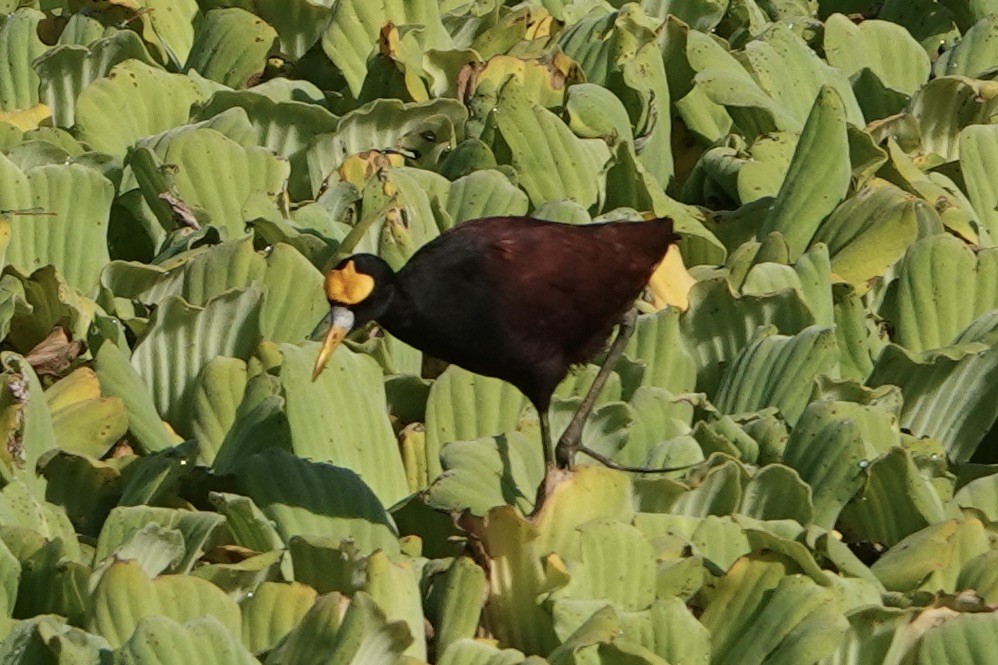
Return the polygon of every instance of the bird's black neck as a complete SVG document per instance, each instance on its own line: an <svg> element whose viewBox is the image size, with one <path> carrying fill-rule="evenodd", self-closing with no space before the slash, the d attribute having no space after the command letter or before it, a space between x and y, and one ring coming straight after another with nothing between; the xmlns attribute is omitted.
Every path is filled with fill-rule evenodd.
<svg viewBox="0 0 998 665"><path fill-rule="evenodd" d="M400 285L394 284L390 296L390 304L381 315L377 317L377 323L394 336L404 341L411 339L417 328L417 309L411 295Z"/></svg>

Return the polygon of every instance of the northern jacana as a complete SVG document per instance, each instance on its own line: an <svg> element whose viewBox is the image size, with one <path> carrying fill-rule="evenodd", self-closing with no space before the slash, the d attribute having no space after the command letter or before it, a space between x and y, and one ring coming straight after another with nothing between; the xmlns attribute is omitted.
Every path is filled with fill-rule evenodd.
<svg viewBox="0 0 998 665"><path fill-rule="evenodd" d="M418 250L397 274L378 256L358 253L343 260L325 276L325 292L331 307L331 323L316 361L312 380L318 376L335 348L350 330L373 320L394 336L430 355L482 375L497 377L517 386L539 411L546 466L570 467L578 450L608 465L623 468L580 444L582 427L633 326L633 317L626 316L671 244L677 242L671 219L579 225L560 224L523 217L491 217L465 222L445 232ZM591 388L554 450L547 416L553 392L573 365L586 362L602 350L615 324L621 327Z"/></svg>

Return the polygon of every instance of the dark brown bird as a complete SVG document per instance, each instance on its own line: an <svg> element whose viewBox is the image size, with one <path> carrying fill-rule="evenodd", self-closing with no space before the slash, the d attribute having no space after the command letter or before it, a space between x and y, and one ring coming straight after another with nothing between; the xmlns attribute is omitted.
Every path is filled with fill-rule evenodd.
<svg viewBox="0 0 998 665"><path fill-rule="evenodd" d="M464 222L421 247L397 274L379 257L363 253L346 258L327 274L324 288L332 309L332 323L315 364L314 377L319 375L333 350L350 329L375 321L394 336L430 355L477 373L502 379L519 388L539 411L546 465L570 467L578 449L610 466L617 466L598 453L579 446L582 427L631 330L634 318L625 316L671 245L677 241L671 219L579 225L541 221L524 217L493 217ZM600 372L557 447L553 451L547 414L553 392L572 366L586 362L602 350L615 324L622 325Z"/></svg>

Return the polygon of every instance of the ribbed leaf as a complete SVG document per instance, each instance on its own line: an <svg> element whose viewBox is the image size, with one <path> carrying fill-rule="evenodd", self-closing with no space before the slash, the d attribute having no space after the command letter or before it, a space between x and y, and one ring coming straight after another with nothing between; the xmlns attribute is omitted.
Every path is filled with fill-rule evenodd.
<svg viewBox="0 0 998 665"><path fill-rule="evenodd" d="M287 404L286 412L291 431L294 452L300 456L319 461L327 461L354 472L374 491L383 506L391 506L409 493L404 470L387 414L381 371L370 357L353 353L343 347L334 354L323 373L313 383L311 375L318 344L310 343L303 347L281 346L284 359L280 376Z"/></svg>
<svg viewBox="0 0 998 665"><path fill-rule="evenodd" d="M322 37L322 47L326 54L342 73L353 96L358 98L368 71L368 59L376 51L379 33L384 25L390 23L396 26L419 25L424 27L416 39L421 51L432 48L445 49L451 45L451 39L442 22L438 3L430 0L378 0L374 3L363 0L346 0L336 4L333 10L330 23Z"/></svg>
<svg viewBox="0 0 998 665"><path fill-rule="evenodd" d="M601 198L600 175L610 158L609 150L604 142L593 139L585 140L577 138L553 113L534 104L524 96L519 85L512 81L504 86L499 97L496 119L498 130L507 146L511 157L511 163L534 206L568 197L586 209L592 206Z"/></svg>
<svg viewBox="0 0 998 665"><path fill-rule="evenodd" d="M284 544L273 525L249 497L232 494L211 492L208 497L219 513L225 516L230 530L237 544L257 552L265 552L284 548Z"/></svg>
<svg viewBox="0 0 998 665"><path fill-rule="evenodd" d="M836 363L838 353L833 330L814 326L805 329L795 337L767 336L750 345L734 358L730 367L724 374L715 399L715 404L721 412L731 414L755 411L771 406L778 407L789 424L794 425L808 403L810 386L818 375L830 372Z"/></svg>
<svg viewBox="0 0 998 665"><path fill-rule="evenodd" d="M211 98L198 112L198 119L208 119L228 109L239 108L245 112L257 135L256 143L267 148L291 162L291 189L296 198L311 198L313 179L308 171L307 152L316 136L333 132L338 124L337 118L324 108L311 101L302 100L305 91L293 88L285 79L277 79L250 90L238 91L222 90L214 94ZM290 5L312 7L305 0L301 0ZM323 173L313 180L320 180L328 174ZM284 80L285 86L277 85Z"/></svg>
<svg viewBox="0 0 998 665"><path fill-rule="evenodd" d="M367 593L359 592L349 600L337 593L321 596L284 643L269 655L267 664L325 662L331 665L395 665L413 638L404 622L388 622L383 611Z"/></svg>
<svg viewBox="0 0 998 665"><path fill-rule="evenodd" d="M503 435L446 443L442 449L439 457L445 471L430 486L425 494L428 505L440 509L454 511L468 510L475 515L484 515L493 507L501 505L517 505L525 514L533 507L537 488L543 478L543 453L535 436L527 436L520 432L512 431Z"/></svg>
<svg viewBox="0 0 998 665"><path fill-rule="evenodd" d="M690 307L681 318L682 330L694 343L694 353L698 366L697 388L712 395L719 383L721 367L732 360L754 335L758 326L773 324L780 334L795 335L814 322L814 316L795 290L787 289L772 294L740 296L733 294L726 279L718 278L698 282L689 293Z"/></svg>
<svg viewBox="0 0 998 665"><path fill-rule="evenodd" d="M983 17L964 33L962 37L954 47L944 52L933 66L936 76L958 75L974 78L983 78L987 71L993 69L998 59L998 15L992 14Z"/></svg>
<svg viewBox="0 0 998 665"><path fill-rule="evenodd" d="M712 590L706 593L707 606L700 620L710 630L712 640L711 661L719 664L796 663L815 662L832 653L848 626L839 608L841 602L833 591L819 586L808 577L791 573L794 567L781 556L771 553L740 558Z"/></svg>
<svg viewBox="0 0 998 665"><path fill-rule="evenodd" d="M920 204L915 197L888 183L875 179L865 187L839 205L819 227L812 242L827 243L832 262L832 271L854 286L858 293L863 294L870 288L873 279L884 275L890 266L900 259L908 247L916 238L918 231L916 212Z"/></svg>
<svg viewBox="0 0 998 665"><path fill-rule="evenodd" d="M918 662L927 665L985 665L996 650L995 635L998 630L998 614L991 612L982 614L963 614L944 621L926 632L917 648Z"/></svg>
<svg viewBox="0 0 998 665"><path fill-rule="evenodd" d="M240 632L240 616L238 607L233 600L213 584L192 576L164 576L151 581L135 562L115 562L105 571L95 589L89 627L94 632L105 637L112 646L124 645L137 631L142 637L142 620L151 617L162 616L179 622L204 617L212 617L235 638Z"/></svg>
<svg viewBox="0 0 998 665"><path fill-rule="evenodd" d="M912 533L944 519L944 508L935 488L919 472L908 452L898 447L872 462L864 471L864 487L839 515L840 528L854 538L865 541L882 543L890 547Z"/></svg>
<svg viewBox="0 0 998 665"><path fill-rule="evenodd" d="M949 160L959 157L958 135L963 128L971 124L984 123L994 112L997 103L994 94L996 84L992 82L978 81L959 76L944 76L930 81L914 95L908 108L918 121L924 150L934 152Z"/></svg>
<svg viewBox="0 0 998 665"><path fill-rule="evenodd" d="M100 348L95 356L95 367L104 394L122 399L128 414L128 429L145 451L153 452L169 448L182 440L161 420L151 395L147 386L130 362L127 354L116 346L113 342L107 341Z"/></svg>
<svg viewBox="0 0 998 665"><path fill-rule="evenodd" d="M69 665L97 663L112 660L113 656L107 641L100 637L69 625L64 617L46 614L18 622L0 644L0 660L11 662L55 662Z"/></svg>
<svg viewBox="0 0 998 665"><path fill-rule="evenodd" d="M794 428L784 454L784 462L796 470L812 490L815 510L814 521L817 525L829 528L833 526L840 511L863 486L863 473L872 460L899 442L898 416L889 410L875 405L862 405L849 402L817 401L808 405Z"/></svg>
<svg viewBox="0 0 998 665"><path fill-rule="evenodd" d="M186 68L195 70L203 76L232 88L250 87L263 72L268 57L276 44L277 32L262 19L239 7L209 10L198 23Z"/></svg>
<svg viewBox="0 0 998 665"><path fill-rule="evenodd" d="M323 295L322 286L323 275L298 251L285 243L279 243L273 247L267 259L267 269L263 279L266 292L261 310L261 331L265 339L278 343L288 342L297 344L303 342L328 310L328 303Z"/></svg>
<svg viewBox="0 0 998 665"><path fill-rule="evenodd" d="M289 583L263 582L241 606L242 618L242 638L245 645L251 652L256 653L270 650L298 625L303 617L316 601L317 593L311 587L293 582Z"/></svg>
<svg viewBox="0 0 998 665"><path fill-rule="evenodd" d="M520 652L514 649L501 649L487 642L465 638L452 642L443 652L437 664L442 665L520 665L525 662L525 656Z"/></svg>
<svg viewBox="0 0 998 665"><path fill-rule="evenodd" d="M774 231L782 233L790 247L790 259L795 260L810 243L818 227L846 195L851 173L846 125L847 115L841 99L832 87L823 87L817 97L805 123L786 177L774 204L759 231L759 239Z"/></svg>
<svg viewBox="0 0 998 665"><path fill-rule="evenodd" d="M107 78L98 79L85 88L77 98L76 119L79 136L97 150L121 157L140 138L181 125L187 121L191 106L200 99L200 94L192 81L186 76L171 74L153 68L138 60L128 60L112 68ZM119 113L110 115L105 111L110 108L120 109Z"/></svg>
<svg viewBox="0 0 998 665"><path fill-rule="evenodd" d="M162 303L151 320L148 334L136 347L131 362L150 389L158 412L182 434L190 433L191 401L197 378L207 363L218 355L246 360L260 341L259 317L261 293L255 286L244 290L232 290L210 301L203 307L190 306L180 297L171 297Z"/></svg>
<svg viewBox="0 0 998 665"><path fill-rule="evenodd" d="M400 551L394 524L374 493L351 471L325 463L308 462L278 449L251 456L239 469L240 481L249 496L265 515L276 523L277 532L286 543L292 535L319 535L352 540L363 554L379 548L393 555Z"/></svg>
<svg viewBox="0 0 998 665"><path fill-rule="evenodd" d="M227 433L235 421L237 409L243 398L247 381L247 367L245 362L239 359L219 356L210 360L204 367L197 379L191 397L191 434L198 442L198 461L206 466L210 466Z"/></svg>
<svg viewBox="0 0 998 665"><path fill-rule="evenodd" d="M11 215L10 241L6 251L6 262L27 273L49 264L54 265L70 285L84 292L90 292L96 284L99 273L109 259L107 244L108 222L114 191L114 185L97 171L75 164L39 165L24 172L5 156L0 155L0 180L5 184L0 190L0 210L27 210L38 208L42 215Z"/></svg>
<svg viewBox="0 0 998 665"><path fill-rule="evenodd" d="M427 658L427 651L421 593L420 589L421 569L411 558L395 563L383 551L372 553L367 562L367 582L365 589L384 612L388 621L401 621L407 624L413 640L404 653L414 658L423 659Z"/></svg>
<svg viewBox="0 0 998 665"><path fill-rule="evenodd" d="M0 111L11 111L33 107L39 102L38 90L39 78L31 66L32 62L44 52L46 47L39 36L38 31L39 24L46 16L36 9L26 7L18 9L16 5L9 9L5 19L0 26Z"/></svg>
<svg viewBox="0 0 998 665"><path fill-rule="evenodd" d="M962 462L969 459L998 418L998 404L994 398L994 387L998 378L998 333L985 336L986 343L974 342L916 355L896 345L889 345L881 355L868 381L871 386L893 384L900 387L904 396L904 408L901 415L901 424L917 436L935 438L943 442L951 459Z"/></svg>
<svg viewBox="0 0 998 665"><path fill-rule="evenodd" d="M160 194L171 192L185 204L204 216L205 222L226 230L231 239L245 234L245 206L260 201L275 201L284 191L290 171L288 163L262 147L241 145L214 129L198 128L191 131L168 134L146 142L155 156L147 153L134 156L131 163L147 203L162 216L160 220L166 229L173 227L169 209L164 210ZM165 164L170 164L168 180L162 175Z"/></svg>
<svg viewBox="0 0 998 665"><path fill-rule="evenodd" d="M104 524L97 542L95 555L96 561L101 561L111 556L130 540L139 531L150 524L157 524L167 529L177 530L182 536L184 544L184 556L171 564L170 572L189 572L195 563L214 542L216 530L223 525L225 520L220 515L209 512L170 509L147 506L136 506L132 507L120 507L113 509Z"/></svg>
<svg viewBox="0 0 998 665"><path fill-rule="evenodd" d="M895 332L893 337L900 345L913 352L918 352L947 346L953 342L957 334L978 317L998 306L998 249L989 249L977 252L951 235L936 235L913 244L898 269L898 281L893 299L886 302L881 311L883 316L893 323Z"/></svg>
<svg viewBox="0 0 998 665"><path fill-rule="evenodd" d="M488 596L488 590L485 572L480 565L467 556L462 556L454 559L447 571L441 574L444 580L435 582L440 586L435 588L435 593L439 594L436 600L436 648L438 653L446 655L450 646L464 643L476 634L483 608Z"/></svg>
<svg viewBox="0 0 998 665"><path fill-rule="evenodd" d="M966 185L968 197L977 213L979 223L987 232L991 240L991 246L998 245L998 206L993 204L998 197L998 187L995 186L993 176L995 166L998 162L998 127L986 125L973 125L961 131L958 142L961 156L960 162ZM998 34L994 34L994 42L998 45ZM998 16L994 23L998 33Z"/></svg>
<svg viewBox="0 0 998 665"><path fill-rule="evenodd" d="M526 194L512 184L507 176L496 170L480 170L459 178L452 183L447 203L447 211L454 225L470 219L476 219L481 217L511 215L524 215L528 210L529 201Z"/></svg>
<svg viewBox="0 0 998 665"><path fill-rule="evenodd" d="M983 524L977 519L969 518L964 520L954 520L940 521L910 535L886 552L871 566L871 570L883 583L887 589L895 591L912 591L918 589L934 592L955 592L961 570L967 562L992 550Z"/></svg>
<svg viewBox="0 0 998 665"><path fill-rule="evenodd" d="M426 410L426 440L428 471L431 481L442 472L440 457L444 444L453 441L470 441L485 436L497 435L514 429L527 402L526 398L513 386L497 379L479 376L455 366L451 366L436 380L431 388Z"/></svg>
<svg viewBox="0 0 998 665"><path fill-rule="evenodd" d="M232 631L232 626L221 622L213 616L187 620L182 624L166 616L149 616L140 622L131 636L117 652L117 661L123 665L182 665L192 663L225 663L233 665L254 665L258 662L240 643Z"/></svg>
<svg viewBox="0 0 998 665"><path fill-rule="evenodd" d="M106 76L114 66L131 59L151 64L151 60L139 36L129 29L114 33L87 46L64 44L48 50L34 62L34 66L40 80L40 100L51 109L53 122L56 126L70 128L76 123L76 102L82 90L95 80Z"/></svg>
<svg viewBox="0 0 998 665"><path fill-rule="evenodd" d="M925 51L904 27L887 21L869 20L856 25L843 14L834 14L825 21L824 48L829 64L841 70L849 77L853 77L864 69L869 69L885 87L911 95L927 81L930 71L930 61Z"/></svg>
<svg viewBox="0 0 998 665"><path fill-rule="evenodd" d="M0 432L9 443L2 458L2 474L5 481L20 479L8 485L13 493L29 488L40 498L45 494L45 480L34 472L42 454L58 446L51 417L40 382L33 369L24 357L8 351L0 355L5 372L2 399L3 410ZM37 525L29 523L24 525L37 529Z"/></svg>

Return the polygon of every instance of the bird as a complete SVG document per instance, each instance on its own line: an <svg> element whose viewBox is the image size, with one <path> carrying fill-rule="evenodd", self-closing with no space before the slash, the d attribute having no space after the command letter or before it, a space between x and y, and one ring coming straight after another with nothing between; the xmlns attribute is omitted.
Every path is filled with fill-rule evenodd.
<svg viewBox="0 0 998 665"><path fill-rule="evenodd" d="M520 390L538 411L546 470L571 468L579 450L610 467L631 470L580 444L582 428L606 380L623 351L636 319L633 306L671 245L678 241L671 218L585 224L567 224L519 216L495 216L466 221L449 229L418 249L397 273L377 255L358 253L342 259L325 275L324 290L330 306L330 324L314 364L313 381L318 377L334 350L350 331L373 321L395 337L433 357L476 373L505 380ZM556 447L552 446L548 412L554 390L574 366L587 362L603 350L614 327L619 325L617 334L594 381Z"/></svg>

